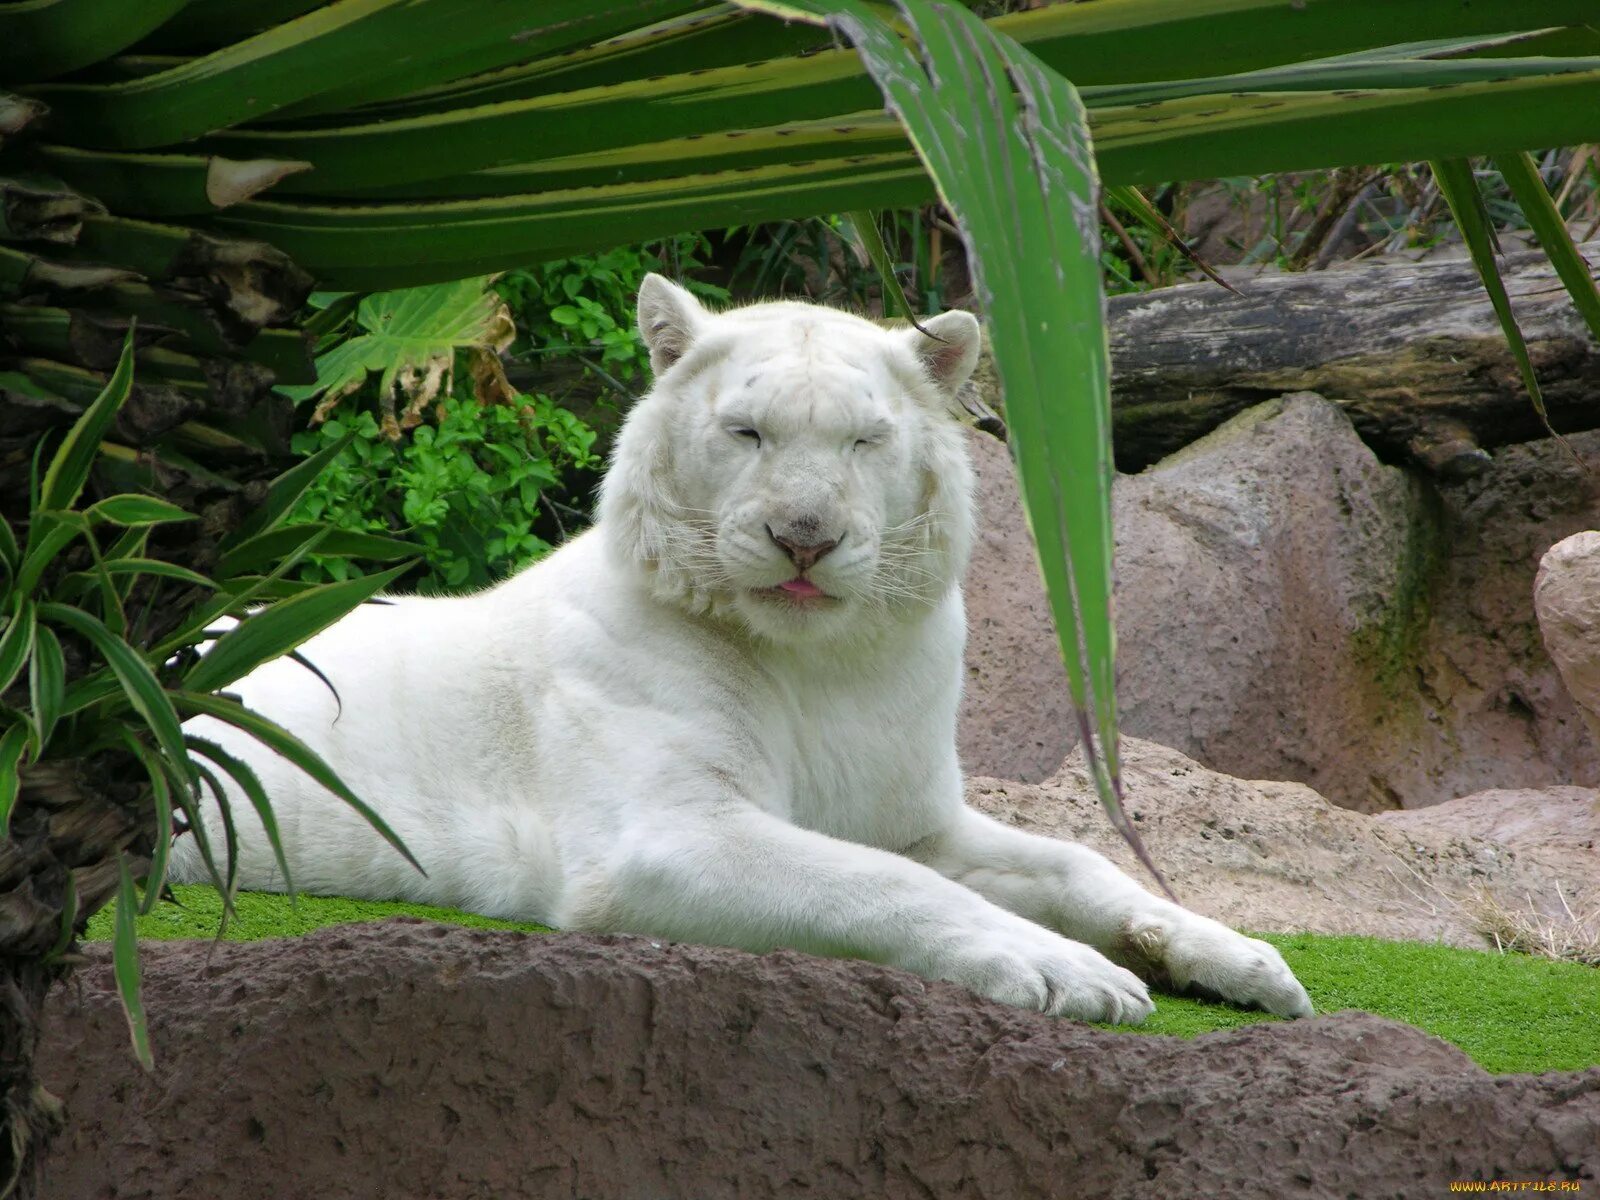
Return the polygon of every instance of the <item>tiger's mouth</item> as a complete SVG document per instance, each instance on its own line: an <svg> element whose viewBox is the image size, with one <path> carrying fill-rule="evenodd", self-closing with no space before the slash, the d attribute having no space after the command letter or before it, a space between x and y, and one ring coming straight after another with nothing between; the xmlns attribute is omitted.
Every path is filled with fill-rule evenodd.
<svg viewBox="0 0 1600 1200"><path fill-rule="evenodd" d="M798 576L777 585L753 589L753 594L765 600L798 609L806 609L830 606L839 603L838 598L828 594L809 579Z"/></svg>

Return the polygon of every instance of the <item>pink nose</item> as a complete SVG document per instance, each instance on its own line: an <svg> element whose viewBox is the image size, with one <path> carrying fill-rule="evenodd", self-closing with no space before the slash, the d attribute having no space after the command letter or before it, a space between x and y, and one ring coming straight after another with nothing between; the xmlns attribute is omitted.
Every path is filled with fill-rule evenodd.
<svg viewBox="0 0 1600 1200"><path fill-rule="evenodd" d="M818 561L834 549L839 543L838 539L807 544L776 534L769 525L767 530L772 540L782 548L800 572L808 570Z"/></svg>

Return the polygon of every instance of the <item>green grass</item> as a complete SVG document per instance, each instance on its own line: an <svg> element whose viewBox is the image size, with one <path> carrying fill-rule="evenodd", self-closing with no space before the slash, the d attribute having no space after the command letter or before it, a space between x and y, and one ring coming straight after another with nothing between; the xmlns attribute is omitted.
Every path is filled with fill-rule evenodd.
<svg viewBox="0 0 1600 1200"><path fill-rule="evenodd" d="M390 916L409 915L473 928L549 932L546 926L500 920L458 910L421 904L300 895L292 907L286 895L242 892L235 897L235 914L225 934L225 941L249 941L301 935L328 926L379 920ZM138 932L141 939L165 940L210 938L216 936L222 913L220 894L208 885L177 885L173 889L179 903L160 903L150 915L138 918ZM90 919L86 935L88 941L110 941L113 935L112 910L108 906Z"/></svg>
<svg viewBox="0 0 1600 1200"><path fill-rule="evenodd" d="M1347 936L1257 934L1277 947L1308 991L1319 1014L1355 1008L1409 1023L1458 1046L1487 1070L1497 1073L1575 1070L1600 1064L1600 970L1584 965L1437 945ZM1224 1005L1162 995L1157 998L1157 1011L1137 1031L1186 1037L1277 1018Z"/></svg>
<svg viewBox="0 0 1600 1200"><path fill-rule="evenodd" d="M1319 1013L1359 1009L1406 1022L1455 1044L1486 1069L1496 1073L1574 1070L1600 1064L1600 970L1582 965L1424 944L1353 937L1266 934L1307 988ZM281 894L240 893L227 937L235 941L298 935L317 928L404 914L485 929L544 931L542 926L497 920L455 910L415 904L301 896L293 909ZM155 939L214 937L221 915L218 893L206 886L175 887L180 905L164 904L138 922L140 937ZM1136 1032L1187 1037L1276 1018L1223 1005L1161 995L1154 1015ZM108 941L112 933L109 909L90 920L88 939Z"/></svg>

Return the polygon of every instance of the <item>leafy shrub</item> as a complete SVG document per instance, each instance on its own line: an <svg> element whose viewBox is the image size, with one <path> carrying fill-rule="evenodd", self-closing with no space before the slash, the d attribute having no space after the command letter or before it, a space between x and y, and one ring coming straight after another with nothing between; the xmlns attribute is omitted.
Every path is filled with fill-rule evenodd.
<svg viewBox="0 0 1600 1200"><path fill-rule="evenodd" d="M430 592L488 586L540 557L587 522L583 493L600 465L597 433L590 423L543 391L521 392L506 380L494 351L509 342L512 357L538 365L565 358L577 363L567 386L580 385L619 420L629 383L641 378L649 359L634 324L636 288L650 270L683 275L703 267L707 244L700 235L684 235L655 247L626 246L592 256L547 262L505 273L486 290L484 279L365 297L352 318L330 317L318 364L318 384L284 392L301 402L322 396L310 428L294 437L293 450L308 455L346 443L297 506L292 520L393 535L415 542L423 563L415 585ZM301 568L304 577L341 579L361 569L347 559L312 556ZM727 298L720 288L692 284L707 299ZM349 298L317 296L324 314Z"/></svg>

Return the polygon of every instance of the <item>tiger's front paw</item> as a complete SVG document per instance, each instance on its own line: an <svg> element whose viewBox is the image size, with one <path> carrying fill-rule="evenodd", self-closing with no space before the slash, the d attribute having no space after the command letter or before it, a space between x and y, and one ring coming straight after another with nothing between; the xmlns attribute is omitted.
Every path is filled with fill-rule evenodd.
<svg viewBox="0 0 1600 1200"><path fill-rule="evenodd" d="M1291 1018L1310 1016L1314 1011L1308 995L1275 947L1261 940L1245 936L1212 919L1179 909L1172 913L1133 919L1119 941L1116 957L1125 960L1137 972L1176 991L1194 991Z"/></svg>

